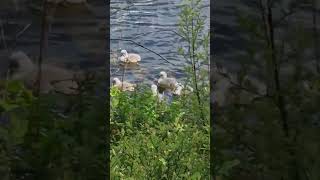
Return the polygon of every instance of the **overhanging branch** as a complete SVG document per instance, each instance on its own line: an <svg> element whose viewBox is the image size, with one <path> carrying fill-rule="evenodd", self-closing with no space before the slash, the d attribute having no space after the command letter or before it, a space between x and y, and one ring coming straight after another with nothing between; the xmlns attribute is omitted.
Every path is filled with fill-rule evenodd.
<svg viewBox="0 0 320 180"><path fill-rule="evenodd" d="M130 39L113 38L111 38L109 39L112 40L125 41L130 42L147 50L157 55L162 59L166 61L168 63L175 66L177 65L169 61L161 55L158 53L138 43Z"/></svg>

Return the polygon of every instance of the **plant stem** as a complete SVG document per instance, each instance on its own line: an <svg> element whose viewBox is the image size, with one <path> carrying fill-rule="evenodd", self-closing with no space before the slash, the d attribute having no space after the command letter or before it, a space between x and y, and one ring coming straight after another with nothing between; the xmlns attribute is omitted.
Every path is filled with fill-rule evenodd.
<svg viewBox="0 0 320 180"><path fill-rule="evenodd" d="M263 25L264 34L265 38L265 43L269 45L270 44L271 44L269 36L271 34L268 31L268 25L266 17L266 11L263 3L262 0L260 0L259 3L260 12ZM272 76L268 76L266 77L267 81L267 94L268 96L272 96L273 94L274 85ZM266 60L266 72L267 74L272 73L272 63L268 60Z"/></svg>
<svg viewBox="0 0 320 180"><path fill-rule="evenodd" d="M274 31L272 15L273 12L272 11L270 3L268 3L267 12L267 20L269 35L269 45L271 52L271 60L273 68L273 77L275 85L276 97L277 101L277 105L279 109L282 123L282 127L286 137L289 137L289 130L288 125L287 112L285 106L285 101L283 96L281 92L280 82L279 77L279 72L278 61L277 63L274 35Z"/></svg>
<svg viewBox="0 0 320 180"><path fill-rule="evenodd" d="M41 28L40 51L40 55L38 61L38 66L37 79L35 82L35 96L38 97L38 98L35 103L31 110L26 137L25 143L26 147L30 147L31 145L31 149L27 151L31 157L27 157L29 162L30 163L32 168L36 169L36 170L33 175L34 179L39 179L42 172L41 163L39 160L38 144L39 140L40 128L40 102L41 104L39 97L40 93L41 81L41 73L42 75L41 66L46 46L47 38L47 18L46 20L47 12L47 1L43 0L42 24Z"/></svg>
<svg viewBox="0 0 320 180"><path fill-rule="evenodd" d="M43 4L42 19L41 34L40 45L40 49L38 62L37 64L38 68L36 85L36 96L39 96L41 88L42 72L42 65L43 59L45 55L46 46L47 46L48 37L47 31L48 33L47 22L47 1L45 0L43 0Z"/></svg>
<svg viewBox="0 0 320 180"><path fill-rule="evenodd" d="M8 50L6 40L5 39L4 28L2 20L0 18L1 32L1 36L3 43L5 49Z"/></svg>
<svg viewBox="0 0 320 180"><path fill-rule="evenodd" d="M127 64L125 63L124 62L123 70L121 78L122 84L121 86L121 90L123 90L123 86L124 82L123 84L124 80L126 71Z"/></svg>
<svg viewBox="0 0 320 180"><path fill-rule="evenodd" d="M198 85L197 72L196 68L195 55L195 44L197 39L197 35L199 35L194 32L194 19L192 16L191 23L191 43L189 40L189 50L191 62L192 62L193 80L196 91L195 91L197 98L198 103L200 112L201 114L201 118L204 122L205 119L202 107L201 99L199 90ZM193 5L193 0L192 3L192 9L194 8ZM190 50L190 43L191 45L191 53Z"/></svg>
<svg viewBox="0 0 320 180"><path fill-rule="evenodd" d="M271 5L270 0L268 2L267 8L268 20L269 33L270 43L270 45L269 43L271 49L272 61L273 66L274 74L273 73L274 78L277 102L277 105L279 109L282 123L282 128L284 132L286 138L289 138L288 117L285 105L285 100L282 94L280 85L279 74L279 69L277 60L276 55L275 43L274 36L274 29L272 15L272 9ZM290 163L289 161L289 167L291 164L294 171L294 173L292 173L289 168L288 174L290 178L291 175L291 177L293 176L295 180L299 180L299 168L297 158L294 150L289 147L289 152L288 152L292 157L293 155L293 159Z"/></svg>

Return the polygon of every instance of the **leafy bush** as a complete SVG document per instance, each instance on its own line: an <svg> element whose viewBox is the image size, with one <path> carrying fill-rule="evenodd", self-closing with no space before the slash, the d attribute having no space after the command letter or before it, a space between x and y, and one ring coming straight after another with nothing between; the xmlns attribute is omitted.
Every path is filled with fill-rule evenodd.
<svg viewBox="0 0 320 180"><path fill-rule="evenodd" d="M0 169L1 179L64 179L68 180L77 179L104 179L108 170L106 169L105 144L105 108L105 101L88 87L84 88L81 94L74 96L69 96L61 94L48 94L37 97L33 96L31 91L26 89L21 82L11 81L4 81L2 86L0 106L2 119L7 119L0 124ZM66 109L72 109L67 112Z"/></svg>
<svg viewBox="0 0 320 180"><path fill-rule="evenodd" d="M157 102L156 97L153 97L150 90L142 88L131 94L121 92L113 88L111 91L111 133L111 173L112 179L144 179L148 178L157 179L179 179L192 177L194 179L208 179L209 175L209 125L208 121L204 126L198 126L197 119L191 119L188 115L191 109L183 106L183 101L187 101L188 97L183 97L174 99L172 104L168 105L162 102Z"/></svg>

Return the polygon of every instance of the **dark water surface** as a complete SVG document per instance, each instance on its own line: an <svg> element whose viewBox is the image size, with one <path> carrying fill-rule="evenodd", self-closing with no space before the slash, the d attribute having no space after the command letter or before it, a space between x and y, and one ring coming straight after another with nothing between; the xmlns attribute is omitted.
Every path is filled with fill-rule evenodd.
<svg viewBox="0 0 320 180"><path fill-rule="evenodd" d="M49 6L49 25L48 46L46 56L44 62L53 63L67 68L88 70L91 69L100 69L105 71L106 55L106 41L105 37L106 33L104 26L106 21L105 2L100 0L92 0L86 4L74 5L66 5L68 6L59 5L55 7ZM2 22L7 45L10 51L15 50L21 50L27 53L35 62L39 54L39 50L41 26L41 3L34 1L18 0L16 6L10 1L4 1L0 2L0 20ZM0 41L2 64L2 72L5 68L6 55L10 54L5 52L2 41ZM18 38L14 38L22 31ZM19 10L17 12L15 6Z"/></svg>
<svg viewBox="0 0 320 180"><path fill-rule="evenodd" d="M245 15L249 14L256 17L256 18L260 18L260 13L257 8L256 1L244 0L219 0L213 2L212 8L213 16L211 19L213 25L214 33L214 43L212 44L214 53L214 60L232 72L239 70L241 62L241 56L245 53L246 49L249 45L247 44L248 40L252 42L252 39L247 39L248 31L247 31L240 27L238 19L239 15L237 14ZM310 7L300 7L300 10L288 17L292 23L291 28L295 25L300 25L311 33L312 23L312 16ZM273 10L273 15L274 21L279 20L283 16L283 12L281 12L280 8L288 12L288 0L284 0L281 4L277 4ZM275 34L285 33L289 30L282 27L278 27ZM312 60L310 57L306 57L306 61ZM318 24L320 24L320 20L318 17ZM278 38L277 36L274 38Z"/></svg>

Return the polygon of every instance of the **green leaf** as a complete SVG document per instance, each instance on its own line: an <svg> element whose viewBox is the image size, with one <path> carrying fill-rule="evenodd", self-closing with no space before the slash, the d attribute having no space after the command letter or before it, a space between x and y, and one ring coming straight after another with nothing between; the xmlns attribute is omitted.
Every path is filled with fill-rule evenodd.
<svg viewBox="0 0 320 180"><path fill-rule="evenodd" d="M0 100L0 107L4 109L6 113L7 112L12 111L13 110L19 107L20 106L16 104L12 104L2 100Z"/></svg>
<svg viewBox="0 0 320 180"><path fill-rule="evenodd" d="M229 172L230 174L231 169L240 164L240 161L236 159L237 160L228 161L224 162L220 168L218 172L219 175L223 175L228 176Z"/></svg>

